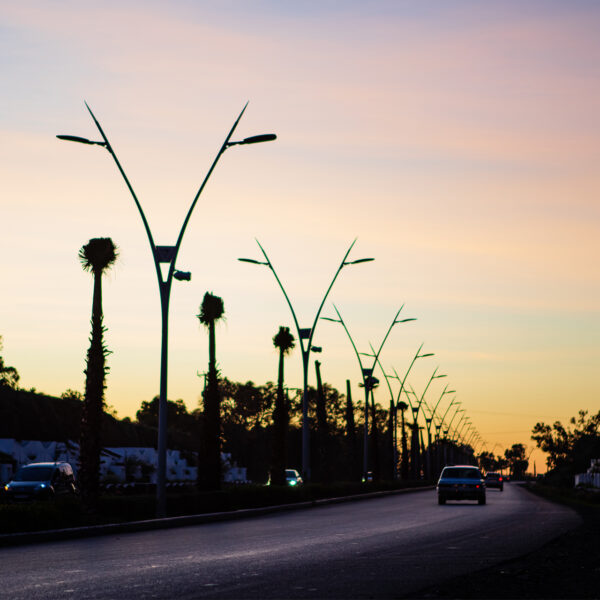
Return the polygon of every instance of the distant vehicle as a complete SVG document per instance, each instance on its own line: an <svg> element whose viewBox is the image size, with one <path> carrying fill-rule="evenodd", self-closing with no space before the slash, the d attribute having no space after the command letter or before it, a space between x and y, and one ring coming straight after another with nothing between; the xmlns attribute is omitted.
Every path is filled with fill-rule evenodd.
<svg viewBox="0 0 600 600"><path fill-rule="evenodd" d="M14 500L24 500L49 499L59 496L77 493L72 467L69 463L62 462L32 463L21 467L12 478L4 487L7 498Z"/></svg>
<svg viewBox="0 0 600 600"><path fill-rule="evenodd" d="M291 486L295 486L303 484L303 480L297 470L293 469L286 469L285 473L286 477L286 481L287 485Z"/></svg>
<svg viewBox="0 0 600 600"><path fill-rule="evenodd" d="M504 480L503 477L500 473L492 472L488 472L485 476L485 482L486 488L497 488L501 491L503 491L503 484Z"/></svg>
<svg viewBox="0 0 600 600"><path fill-rule="evenodd" d="M363 480L362 478L363 483L372 483L374 480L374 476L372 471L368 471L364 477L363 475Z"/></svg>
<svg viewBox="0 0 600 600"><path fill-rule="evenodd" d="M448 466L443 469L437 484L438 502L441 505L445 504L447 500L477 500L480 505L486 504L486 488L484 479L479 468L471 465L464 465L462 466Z"/></svg>

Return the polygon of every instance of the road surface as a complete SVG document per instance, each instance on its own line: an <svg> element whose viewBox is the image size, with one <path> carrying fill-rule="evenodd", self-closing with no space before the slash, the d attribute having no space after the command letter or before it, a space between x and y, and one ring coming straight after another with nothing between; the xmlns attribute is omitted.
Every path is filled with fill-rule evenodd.
<svg viewBox="0 0 600 600"><path fill-rule="evenodd" d="M488 505L463 502L438 506L433 490L274 514L254 518L170 529L47 543L0 549L0 598L22 599L75 598L113 598L121 600L148 598L400 598L432 584L532 551L553 537L579 524L579 518L572 510L546 501L511 483L503 491L488 490Z"/></svg>

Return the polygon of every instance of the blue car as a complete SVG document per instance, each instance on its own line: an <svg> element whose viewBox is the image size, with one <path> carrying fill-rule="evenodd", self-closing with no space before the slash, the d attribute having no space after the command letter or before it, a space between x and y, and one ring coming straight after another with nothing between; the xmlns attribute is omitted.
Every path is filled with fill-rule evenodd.
<svg viewBox="0 0 600 600"><path fill-rule="evenodd" d="M448 466L443 469L437 484L438 503L441 505L445 504L447 500L477 500L478 504L482 505L486 504L486 488L484 478L479 468L471 465L462 465L458 466Z"/></svg>

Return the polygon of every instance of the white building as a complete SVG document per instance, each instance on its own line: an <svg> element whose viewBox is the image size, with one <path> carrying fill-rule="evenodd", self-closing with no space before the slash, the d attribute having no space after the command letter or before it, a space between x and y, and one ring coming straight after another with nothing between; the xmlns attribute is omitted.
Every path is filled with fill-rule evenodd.
<svg viewBox="0 0 600 600"><path fill-rule="evenodd" d="M575 486L581 485L584 486L590 486L596 488L600 488L600 459L591 459L590 467L585 474L579 474L575 475Z"/></svg>
<svg viewBox="0 0 600 600"><path fill-rule="evenodd" d="M139 447L106 447L101 452L101 479L115 483L128 481L143 480L156 483L157 450L153 448ZM51 462L62 461L70 463L76 473L79 454L79 445L73 441L61 442L45 442L28 440L0 439L0 452L12 457L16 467L33 462ZM167 481L195 481L197 477L196 453L186 453L193 464L178 450L167 450ZM245 469L231 462L231 454L222 454L224 482L247 482ZM0 483L7 483L13 472L13 466L3 462L0 466Z"/></svg>

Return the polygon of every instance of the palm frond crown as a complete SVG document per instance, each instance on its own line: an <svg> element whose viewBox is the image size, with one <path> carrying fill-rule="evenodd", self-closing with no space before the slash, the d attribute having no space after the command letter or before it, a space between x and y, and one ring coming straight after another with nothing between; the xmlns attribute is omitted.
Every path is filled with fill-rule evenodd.
<svg viewBox="0 0 600 600"><path fill-rule="evenodd" d="M285 354L289 354L295 346L295 339L290 331L289 327L280 326L277 334L273 338L273 345Z"/></svg>
<svg viewBox="0 0 600 600"><path fill-rule="evenodd" d="M203 298L199 313L197 316L201 323L207 327L211 324L223 318L224 312L224 304L222 298L216 296L209 292L206 292Z"/></svg>
<svg viewBox="0 0 600 600"><path fill-rule="evenodd" d="M79 250L78 256L82 266L85 271L97 272L101 273L113 265L118 257L118 249L111 238L93 238Z"/></svg>

